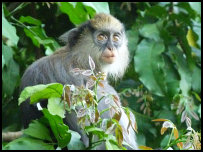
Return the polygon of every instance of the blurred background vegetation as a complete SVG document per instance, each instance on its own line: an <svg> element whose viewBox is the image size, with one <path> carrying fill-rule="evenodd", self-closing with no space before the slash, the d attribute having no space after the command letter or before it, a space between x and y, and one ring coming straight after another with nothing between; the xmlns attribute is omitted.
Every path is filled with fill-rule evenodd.
<svg viewBox="0 0 203 152"><path fill-rule="evenodd" d="M165 135L160 135L161 124L158 122L152 122L153 119L163 118L171 120L176 126L181 136L186 129L186 116L192 120L192 128L200 133L201 127L201 34L201 2L100 2L24 2L4 2L2 5L2 103L2 132L22 130L21 118L18 105L19 89L21 78L26 68L40 57L51 54L62 45L57 38L70 29L91 18L97 13L101 12L110 13L124 23L129 43L128 45L130 53L130 65L123 79L117 82L110 82L120 94L123 105L129 107L134 111L138 126L138 131L137 138L139 145L145 145L154 148L165 147L171 131L166 131Z"/></svg>

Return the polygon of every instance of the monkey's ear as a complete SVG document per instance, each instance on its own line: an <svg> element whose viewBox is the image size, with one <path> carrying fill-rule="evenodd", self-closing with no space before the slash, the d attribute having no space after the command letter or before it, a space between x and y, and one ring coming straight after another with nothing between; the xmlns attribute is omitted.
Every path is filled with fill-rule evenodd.
<svg viewBox="0 0 203 152"><path fill-rule="evenodd" d="M74 28L66 32L59 37L59 41L65 44L67 44L68 43L71 48L77 41L78 36L78 32L79 34L78 28Z"/></svg>

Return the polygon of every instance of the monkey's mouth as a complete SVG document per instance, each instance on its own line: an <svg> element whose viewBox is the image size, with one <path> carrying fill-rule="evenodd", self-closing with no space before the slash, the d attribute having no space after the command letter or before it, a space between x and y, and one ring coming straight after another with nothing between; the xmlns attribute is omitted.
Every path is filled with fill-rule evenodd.
<svg viewBox="0 0 203 152"><path fill-rule="evenodd" d="M102 56L102 60L107 63L110 64L114 62L116 57L113 53L112 55L110 55Z"/></svg>

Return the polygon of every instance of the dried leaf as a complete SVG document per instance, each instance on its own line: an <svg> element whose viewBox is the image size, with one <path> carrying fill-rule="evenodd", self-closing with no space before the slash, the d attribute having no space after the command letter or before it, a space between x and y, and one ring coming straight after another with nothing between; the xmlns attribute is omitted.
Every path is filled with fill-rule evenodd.
<svg viewBox="0 0 203 152"><path fill-rule="evenodd" d="M174 128L174 136L176 140L178 137L178 132L177 128Z"/></svg>
<svg viewBox="0 0 203 152"><path fill-rule="evenodd" d="M95 69L95 64L92 58L91 57L90 55L89 57L89 64L92 71Z"/></svg>
<svg viewBox="0 0 203 152"><path fill-rule="evenodd" d="M88 106L90 106L90 105L93 101L93 95L89 92L88 92L85 97L85 100Z"/></svg>
<svg viewBox="0 0 203 152"><path fill-rule="evenodd" d="M187 127L191 127L191 119L187 117L186 118L186 123Z"/></svg>
<svg viewBox="0 0 203 152"><path fill-rule="evenodd" d="M118 141L119 146L122 146L123 138L123 134L122 127L119 125L118 125L115 131L117 141Z"/></svg>
<svg viewBox="0 0 203 152"><path fill-rule="evenodd" d="M99 113L97 109L95 111L95 121L96 123L99 119Z"/></svg>
<svg viewBox="0 0 203 152"><path fill-rule="evenodd" d="M95 110L92 110L90 114L90 122L95 123Z"/></svg>
<svg viewBox="0 0 203 152"><path fill-rule="evenodd" d="M162 127L169 128L174 128L173 122L172 124L170 121L165 121L162 126Z"/></svg>
<svg viewBox="0 0 203 152"><path fill-rule="evenodd" d="M64 88L64 100L67 101L69 108L71 105L71 100L70 102L71 96L70 98L71 94L71 91L69 86L67 84Z"/></svg>
<svg viewBox="0 0 203 152"><path fill-rule="evenodd" d="M118 96L114 95L112 95L113 97L113 99L117 106L120 107L121 105L119 101L119 100Z"/></svg>
<svg viewBox="0 0 203 152"><path fill-rule="evenodd" d="M183 144L184 143L181 142L177 143L177 145L181 150L183 146Z"/></svg>
<svg viewBox="0 0 203 152"><path fill-rule="evenodd" d="M92 75L92 71L90 70L86 70L81 73L83 74L81 75L88 76Z"/></svg>
<svg viewBox="0 0 203 152"><path fill-rule="evenodd" d="M117 120L117 121L121 121L120 120L122 113L120 112L118 112L114 114L113 118Z"/></svg>
<svg viewBox="0 0 203 152"><path fill-rule="evenodd" d="M88 79L86 84L86 88L90 88L94 86L95 85L95 81L91 79Z"/></svg>
<svg viewBox="0 0 203 152"><path fill-rule="evenodd" d="M161 135L163 135L167 129L168 128L162 127L161 130Z"/></svg>
<svg viewBox="0 0 203 152"><path fill-rule="evenodd" d="M144 146L139 146L138 148L142 150L154 150L150 147Z"/></svg>
<svg viewBox="0 0 203 152"><path fill-rule="evenodd" d="M74 73L76 75L80 74L82 70L79 69L79 68L75 68L70 71L70 72Z"/></svg>
<svg viewBox="0 0 203 152"><path fill-rule="evenodd" d="M185 109L182 113L181 118L181 122L184 122L187 116L186 110Z"/></svg>
<svg viewBox="0 0 203 152"><path fill-rule="evenodd" d="M94 76L90 76L91 79L95 81L96 81L97 78Z"/></svg>
<svg viewBox="0 0 203 152"><path fill-rule="evenodd" d="M107 128L108 128L112 126L112 121L110 120L108 121L107 122Z"/></svg>
<svg viewBox="0 0 203 152"><path fill-rule="evenodd" d="M195 112L191 111L190 112L191 116L196 120L199 120L199 118L197 114Z"/></svg>
<svg viewBox="0 0 203 152"><path fill-rule="evenodd" d="M132 128L138 133L137 126L137 124L134 116L132 112L130 112L130 119L132 123L131 124Z"/></svg>
<svg viewBox="0 0 203 152"><path fill-rule="evenodd" d="M151 120L154 121L168 121L168 119L153 119L155 120Z"/></svg>
<svg viewBox="0 0 203 152"><path fill-rule="evenodd" d="M78 118L85 116L87 114L87 110L84 108L82 108L78 110L77 115Z"/></svg>
<svg viewBox="0 0 203 152"><path fill-rule="evenodd" d="M104 87L103 83L99 82L98 85L103 88L104 88Z"/></svg>

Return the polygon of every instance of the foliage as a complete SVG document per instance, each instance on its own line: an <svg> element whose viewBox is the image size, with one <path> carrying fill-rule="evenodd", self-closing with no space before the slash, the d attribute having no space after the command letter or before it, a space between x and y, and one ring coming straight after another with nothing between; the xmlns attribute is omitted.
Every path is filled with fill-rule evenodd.
<svg viewBox="0 0 203 152"><path fill-rule="evenodd" d="M189 137L193 139L189 145L193 145L193 149L198 149L199 140L194 140L200 138L198 132L201 128L201 100L200 96L201 92L201 2L124 2L120 3L110 2L54 2L32 3L28 2L24 3L15 3L3 2L2 8L2 96L3 130L17 130L21 129L20 116L18 111L17 100L19 96L19 90L20 78L27 67L38 58L43 56L52 54L61 45L58 41L58 36L64 33L68 30L94 16L95 13L101 12L110 13L115 16L125 24L129 45L131 63L123 80L116 83L111 82L120 94L123 104L132 108L136 117L138 128L138 144L146 148L152 149L158 148L165 149L168 142L172 149L179 149L176 142L180 139L184 146L188 141ZM44 117L50 121L44 123L43 119L33 123L29 128L37 128L42 134L36 138L31 131L24 132L26 136L6 145L12 149L19 149L18 142L29 145L33 148L38 146L42 149L50 149L57 148L42 141L49 141L49 136L42 140L43 136L48 134L45 128L52 123L49 117L56 116L53 121L61 122L64 115L59 100L58 96L57 95L48 101L48 111L44 112ZM176 127L180 134L178 139L169 140L174 129L170 135L167 129L162 136L159 133L160 127L157 122L150 121L157 118L170 120ZM69 148L72 142L76 142L81 145L78 134L72 132L65 126L60 126L61 132L49 132L49 135L56 135L68 131L65 137L61 139L56 137L57 141L52 141L59 143L63 146L69 142ZM188 120L191 120L191 134L186 138L185 134ZM115 142L109 141L105 143L110 147L115 148ZM36 94L33 102L37 101L41 97ZM58 105L55 112L52 103ZM45 86L44 92L49 91L48 86ZM188 149L186 145L181 148ZM70 138L70 134L76 138ZM34 97L36 92L32 92Z"/></svg>
<svg viewBox="0 0 203 152"><path fill-rule="evenodd" d="M69 149L75 149L75 143L82 149L86 149L80 139L80 135L72 130L69 130L68 126L64 124L62 120L65 116L64 115L66 110L71 113L75 113L77 115L78 123L87 135L89 139L89 146L87 149L93 149L95 148L104 142L107 149L126 149L123 146L124 142L123 137L125 133L122 127L119 123L121 117L122 111L126 111L126 116L127 114L129 120L129 124L137 131L134 126L137 126L135 122L131 119L130 112L127 108L122 108L118 103L118 97L107 93L98 100L97 93L97 86L104 87L101 81L105 79L104 73L94 73L95 65L91 57L89 57L89 62L91 70L82 70L77 68L72 71L75 75L81 74L87 77L88 79L85 87L82 86L80 87L72 85L64 85L62 88L62 85L58 83L54 83L45 85L39 85L27 87L23 90L19 98L19 105L23 102L28 98L30 98L30 105L40 101L40 99L48 99L48 104L47 108L42 109L39 103L37 103L38 107L38 110L42 110L44 117L39 120L40 121L35 120L30 124L28 128L24 130L24 134L28 136L29 140L28 141L34 139L32 138L37 138L42 145L47 143L42 141L48 141L50 146L52 145L51 149L53 149L53 146L63 148L67 146ZM19 143L24 140L25 137L22 137L14 141L5 146L5 149L11 149L16 146L29 149L41 149L41 146L35 148L28 142L23 143ZM100 103L102 99L106 99L104 104L110 104L109 108L103 110L99 112L98 107L99 101ZM112 118L106 119L102 119L101 115L108 110L113 115ZM51 134L48 129L46 124L41 120L45 118L52 130ZM53 141L55 140L50 137L52 132L54 135L57 141L57 145ZM112 98L115 104L109 103ZM94 136L98 136L98 140L96 142ZM51 147L42 147L49 150ZM58 112L62 111L63 115ZM93 87L93 91L89 89ZM115 132L115 136L111 134Z"/></svg>

